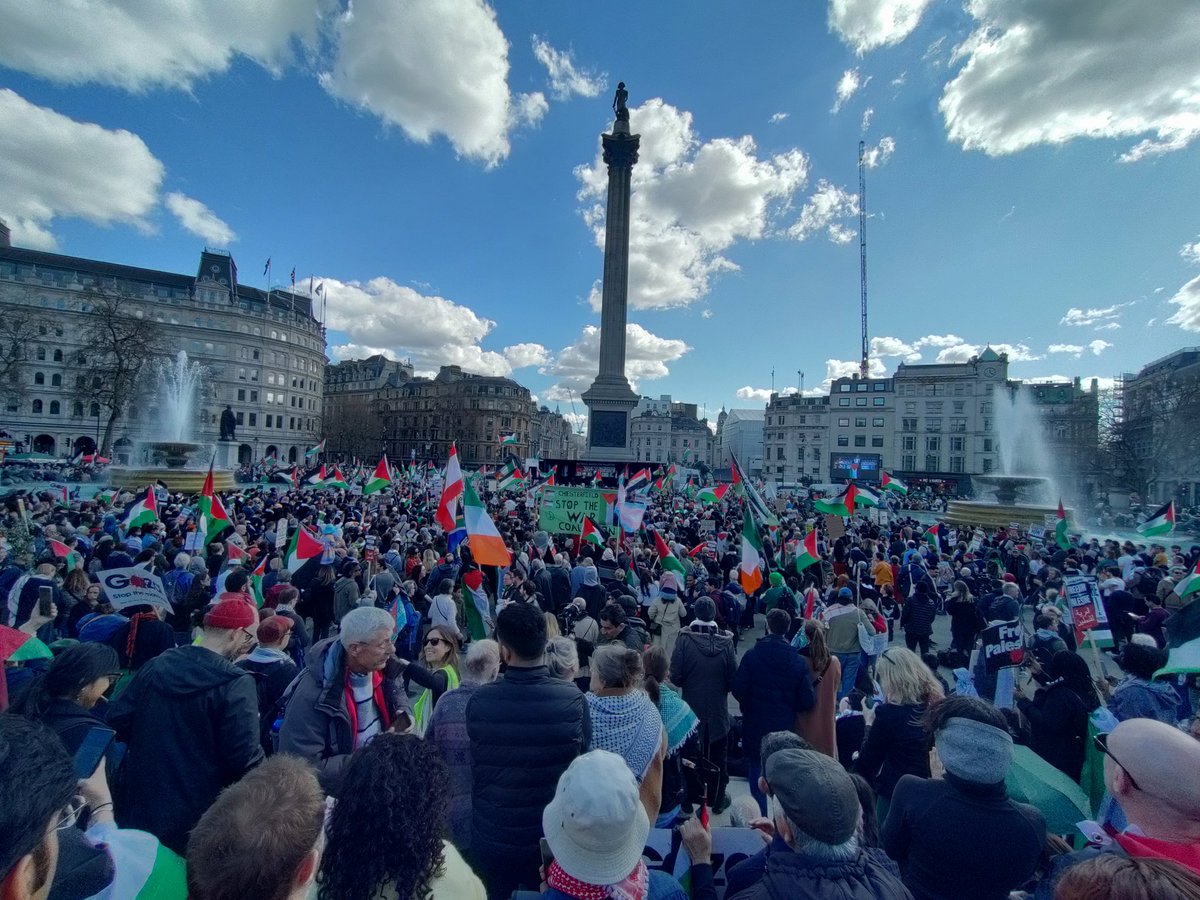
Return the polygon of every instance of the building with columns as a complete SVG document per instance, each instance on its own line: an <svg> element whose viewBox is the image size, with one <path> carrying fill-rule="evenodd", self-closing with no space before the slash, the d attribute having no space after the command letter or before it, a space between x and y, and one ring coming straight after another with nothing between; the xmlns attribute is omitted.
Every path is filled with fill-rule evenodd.
<svg viewBox="0 0 1200 900"><path fill-rule="evenodd" d="M98 297L120 301L123 313L159 324L163 351L170 356L181 350L206 369L194 405L191 439L204 444L218 440L221 412L228 406L236 418L235 459L246 463L272 455L283 461L299 460L321 435L326 360L324 331L307 296L277 289L266 292L239 282L236 263L228 253L211 250L201 252L195 276L11 247L8 229L0 225L0 312L10 323L29 315L44 323L19 360L19 390L1 389L0 428L24 449L62 457L93 452L107 423L108 410L82 396L89 377L85 337ZM137 441L163 436L156 380L151 374L139 396L119 410L111 449L118 460L131 460Z"/></svg>

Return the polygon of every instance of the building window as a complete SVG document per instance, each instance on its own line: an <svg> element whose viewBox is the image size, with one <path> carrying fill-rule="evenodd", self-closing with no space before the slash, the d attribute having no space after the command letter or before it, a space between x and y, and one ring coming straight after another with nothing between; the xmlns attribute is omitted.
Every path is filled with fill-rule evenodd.
<svg viewBox="0 0 1200 900"><path fill-rule="evenodd" d="M100 404L93 402L90 406L90 410L89 415L93 417L99 417L100 413Z"/></svg>
<svg viewBox="0 0 1200 900"><path fill-rule="evenodd" d="M983 473L990 473L993 469L994 463L992 459L988 458L983 458L982 465Z"/></svg>
<svg viewBox="0 0 1200 900"><path fill-rule="evenodd" d="M917 429L917 418L902 418L902 431L907 432L915 432Z"/></svg>
<svg viewBox="0 0 1200 900"><path fill-rule="evenodd" d="M44 347L39 346L36 351L36 356L37 360L42 361L46 360L46 351Z"/></svg>
<svg viewBox="0 0 1200 900"><path fill-rule="evenodd" d="M61 349L55 349L53 352L53 360L57 362L63 362L63 354Z"/></svg>
<svg viewBox="0 0 1200 900"><path fill-rule="evenodd" d="M36 414L41 414L43 411L43 401L39 399L32 400L32 412Z"/></svg>
<svg viewBox="0 0 1200 900"><path fill-rule="evenodd" d="M854 435L854 447L866 447L866 435Z"/></svg>
<svg viewBox="0 0 1200 900"><path fill-rule="evenodd" d="M925 442L926 446L926 451L930 453L936 453L940 452L940 437L927 437Z"/></svg>
<svg viewBox="0 0 1200 900"><path fill-rule="evenodd" d="M983 452L993 452L993 439L989 438L983 438Z"/></svg>
<svg viewBox="0 0 1200 900"><path fill-rule="evenodd" d="M884 427L885 421L884 417L873 417L872 422L872 427Z"/></svg>
<svg viewBox="0 0 1200 900"><path fill-rule="evenodd" d="M964 473L964 458L960 456L951 456L949 462L950 473Z"/></svg>
<svg viewBox="0 0 1200 900"><path fill-rule="evenodd" d="M839 392L849 392L851 388L849 383L843 383L839 385Z"/></svg>
<svg viewBox="0 0 1200 900"><path fill-rule="evenodd" d="M846 407L850 406L850 398L839 398L838 403L840 407Z"/></svg>
<svg viewBox="0 0 1200 900"><path fill-rule="evenodd" d="M940 432L942 429L942 421L941 417L927 417L925 430L928 432L933 431Z"/></svg>
<svg viewBox="0 0 1200 900"><path fill-rule="evenodd" d="M45 378L44 373L38 372L34 374L34 384L39 386L45 384Z"/></svg>
<svg viewBox="0 0 1200 900"><path fill-rule="evenodd" d="M911 471L915 470L915 455L904 455L902 458L902 470Z"/></svg>
<svg viewBox="0 0 1200 900"><path fill-rule="evenodd" d="M864 407L868 405L866 397L855 398L855 406ZM882 398L875 398L878 399L884 399Z"/></svg>
<svg viewBox="0 0 1200 900"><path fill-rule="evenodd" d="M848 417L839 417L838 422L839 427L849 427L849 423L850 421Z"/></svg>
<svg viewBox="0 0 1200 900"><path fill-rule="evenodd" d="M867 421L866 417L855 417L855 428L867 428Z"/></svg>
<svg viewBox="0 0 1200 900"><path fill-rule="evenodd" d="M950 448L951 452L963 453L965 449L965 438L961 437L950 437Z"/></svg>
<svg viewBox="0 0 1200 900"><path fill-rule="evenodd" d="M50 415L59 415L61 411L61 406L59 401L55 400L50 402L49 407L49 411Z"/></svg>
<svg viewBox="0 0 1200 900"><path fill-rule="evenodd" d="M877 407L882 407L886 405L886 397L874 397L873 400L873 405Z"/></svg>
<svg viewBox="0 0 1200 900"><path fill-rule="evenodd" d="M248 422L249 426L253 427L257 426L257 413L249 413L248 418Z"/></svg>
<svg viewBox="0 0 1200 900"><path fill-rule="evenodd" d="M950 421L950 431L953 433L965 433L967 429L967 418L952 418Z"/></svg>
<svg viewBox="0 0 1200 900"><path fill-rule="evenodd" d="M906 451L915 451L916 440L914 436L904 436L902 439L902 449Z"/></svg>
<svg viewBox="0 0 1200 900"><path fill-rule="evenodd" d="M881 436L872 436L871 441L871 446L874 448L882 448L884 445L884 438Z"/></svg>
<svg viewBox="0 0 1200 900"><path fill-rule="evenodd" d="M916 409L917 405L915 401L906 401L904 405L906 414L915 415L917 410Z"/></svg>
<svg viewBox="0 0 1200 900"><path fill-rule="evenodd" d="M837 438L837 446L842 447L849 447L849 442L847 435L839 435Z"/></svg>
<svg viewBox="0 0 1200 900"><path fill-rule="evenodd" d="M873 391L881 392L886 390L886 382L875 382L872 386Z"/></svg>
<svg viewBox="0 0 1200 900"><path fill-rule="evenodd" d="M934 454L927 454L925 460L925 470L931 472L936 472L939 468L939 457Z"/></svg>

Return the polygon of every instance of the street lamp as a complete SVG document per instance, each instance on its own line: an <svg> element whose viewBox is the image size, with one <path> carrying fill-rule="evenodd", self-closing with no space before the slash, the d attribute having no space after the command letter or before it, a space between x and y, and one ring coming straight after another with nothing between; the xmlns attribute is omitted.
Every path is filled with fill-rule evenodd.
<svg viewBox="0 0 1200 900"><path fill-rule="evenodd" d="M100 434L99 430L100 426L100 403L96 400L94 404L96 412L96 425L94 445L94 454L99 455L101 452L101 448L99 442L100 438Z"/></svg>

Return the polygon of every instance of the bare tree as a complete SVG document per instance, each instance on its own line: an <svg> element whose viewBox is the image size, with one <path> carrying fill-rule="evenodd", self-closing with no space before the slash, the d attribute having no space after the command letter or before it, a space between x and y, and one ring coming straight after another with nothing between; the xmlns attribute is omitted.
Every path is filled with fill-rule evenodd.
<svg viewBox="0 0 1200 900"><path fill-rule="evenodd" d="M99 452L109 455L117 422L130 404L148 396L147 383L152 363L166 353L165 333L158 324L145 317L131 298L111 292L98 292L89 295L90 312L82 333L81 348L74 360L86 378L75 392L78 399L98 403L107 416Z"/></svg>
<svg viewBox="0 0 1200 900"><path fill-rule="evenodd" d="M47 332L52 326L52 322L37 309L18 304L6 304L4 313L0 317L0 400L21 399L25 393L25 376L26 364L30 358L30 348L37 337Z"/></svg>
<svg viewBox="0 0 1200 900"><path fill-rule="evenodd" d="M370 460L379 454L383 445L385 426L380 403L366 397L351 397L330 402L330 398L326 398L327 407L323 425L323 436L328 440L327 453Z"/></svg>

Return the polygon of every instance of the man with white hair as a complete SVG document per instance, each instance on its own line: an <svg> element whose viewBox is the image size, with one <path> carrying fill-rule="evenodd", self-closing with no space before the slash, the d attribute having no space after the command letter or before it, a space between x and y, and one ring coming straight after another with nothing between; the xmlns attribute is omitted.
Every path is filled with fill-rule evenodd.
<svg viewBox="0 0 1200 900"><path fill-rule="evenodd" d="M291 687L279 735L279 751L306 758L316 767L322 788L331 795L336 795L350 755L384 730L404 731L411 723L410 705L399 679L403 669L394 653L393 636L396 622L388 611L372 607L358 607L343 615L338 636L317 643L308 654L306 667Z"/></svg>

